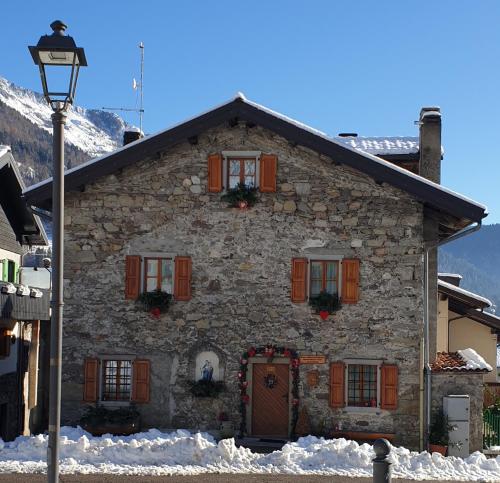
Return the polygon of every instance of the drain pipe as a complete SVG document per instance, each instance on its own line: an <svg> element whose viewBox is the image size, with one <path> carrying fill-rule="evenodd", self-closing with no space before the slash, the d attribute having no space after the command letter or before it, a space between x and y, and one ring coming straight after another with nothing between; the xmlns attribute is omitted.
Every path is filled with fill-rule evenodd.
<svg viewBox="0 0 500 483"><path fill-rule="evenodd" d="M468 227L441 241L426 246L424 254L424 319L424 387L425 397L424 432L424 449L428 449L431 418L431 412L432 392L431 388L432 376L430 364L429 331L429 254L430 250L434 249L473 233L479 230L482 226L482 222L478 221L475 226Z"/></svg>

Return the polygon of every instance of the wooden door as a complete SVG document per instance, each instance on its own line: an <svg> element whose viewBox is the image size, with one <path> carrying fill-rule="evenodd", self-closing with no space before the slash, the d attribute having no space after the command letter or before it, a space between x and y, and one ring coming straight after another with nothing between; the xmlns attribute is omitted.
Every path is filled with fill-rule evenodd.
<svg viewBox="0 0 500 483"><path fill-rule="evenodd" d="M289 433L289 364L282 364L253 363L252 388L252 435L257 436L282 437L288 437Z"/></svg>

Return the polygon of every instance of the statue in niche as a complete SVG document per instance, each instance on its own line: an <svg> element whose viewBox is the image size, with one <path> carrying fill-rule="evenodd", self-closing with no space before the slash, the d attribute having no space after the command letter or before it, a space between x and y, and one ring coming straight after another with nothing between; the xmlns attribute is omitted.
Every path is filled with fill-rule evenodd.
<svg viewBox="0 0 500 483"><path fill-rule="evenodd" d="M201 369L201 379L204 381L211 381L213 376L213 367L210 361L207 359Z"/></svg>

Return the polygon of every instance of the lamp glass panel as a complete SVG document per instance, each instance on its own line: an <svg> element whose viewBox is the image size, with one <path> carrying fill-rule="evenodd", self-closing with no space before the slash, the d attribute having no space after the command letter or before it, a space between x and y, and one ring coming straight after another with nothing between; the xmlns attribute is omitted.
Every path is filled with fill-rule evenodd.
<svg viewBox="0 0 500 483"><path fill-rule="evenodd" d="M73 61L73 56L75 56L75 64L79 63L78 55L71 51L53 51L39 50L38 53L41 62L46 65L72 65Z"/></svg>

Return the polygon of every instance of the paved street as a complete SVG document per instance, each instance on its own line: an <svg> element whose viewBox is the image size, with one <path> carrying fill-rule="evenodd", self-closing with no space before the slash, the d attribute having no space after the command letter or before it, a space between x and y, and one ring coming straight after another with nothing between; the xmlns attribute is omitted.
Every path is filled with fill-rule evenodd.
<svg viewBox="0 0 500 483"><path fill-rule="evenodd" d="M198 483L201 481L208 483L320 483L372 483L372 478L348 478L341 476L305 476L271 475L229 474L230 475L208 474L202 474L194 476L131 476L109 475L63 475L59 478L61 483ZM0 475L0 483L46 483L46 475L18 475L14 474L4 475ZM397 479L393 479L393 483L415 483L415 480ZM433 480L432 483L459 483L455 480ZM419 483L425 483L425 481L419 479Z"/></svg>

